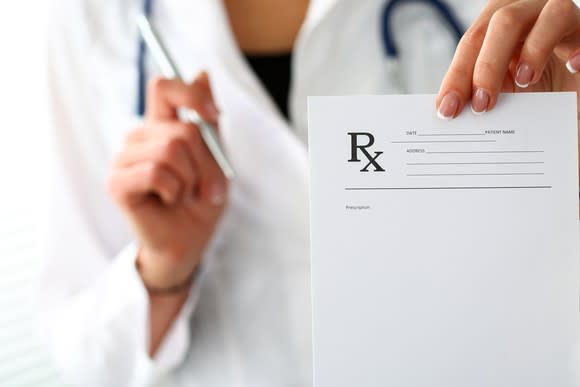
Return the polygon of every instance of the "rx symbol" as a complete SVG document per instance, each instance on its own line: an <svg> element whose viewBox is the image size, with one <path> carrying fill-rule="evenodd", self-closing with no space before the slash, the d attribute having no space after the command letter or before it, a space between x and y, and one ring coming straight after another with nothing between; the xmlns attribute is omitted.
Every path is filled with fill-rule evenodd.
<svg viewBox="0 0 580 387"><path fill-rule="evenodd" d="M367 149L373 146L375 139L371 133L363 132L350 132L349 134L351 142L351 157L347 162L359 162L363 161L358 157L362 154L366 159L367 163L361 171L362 172L369 172L369 168L372 166L375 172L385 172L385 169L379 164L377 160L384 152L380 151L371 153ZM366 142L361 144L362 138L366 138Z"/></svg>

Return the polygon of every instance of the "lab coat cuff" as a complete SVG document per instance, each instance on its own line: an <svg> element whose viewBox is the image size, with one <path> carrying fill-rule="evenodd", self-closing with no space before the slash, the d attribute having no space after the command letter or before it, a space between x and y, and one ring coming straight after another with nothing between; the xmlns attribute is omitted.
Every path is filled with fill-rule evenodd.
<svg viewBox="0 0 580 387"><path fill-rule="evenodd" d="M148 315L147 310L147 293L141 282L139 275L135 267L135 261L137 253L137 249L134 244L130 244L121 251L114 260L110 271L106 279L105 294L105 301L102 305L108 309L99 314L106 319L105 325L109 325L115 321L120 320L124 321L133 314L136 322L142 321ZM140 329L144 331L146 326L141 326ZM138 332L142 334L146 332Z"/></svg>
<svg viewBox="0 0 580 387"><path fill-rule="evenodd" d="M200 266L200 271L192 284L188 297L152 360L149 356L148 351L150 339L149 332L150 321L149 316L149 307L147 291L139 274L136 264L138 252L138 248L135 243L131 243L118 254L115 264L117 268L112 273L111 283L108 287L111 300L107 305L112 305L115 310L110 311L109 315L120 315L127 308L123 307L129 303L133 303L139 313L137 330L139 347L138 356L141 370L148 370L151 377L156 379L163 376L180 365L184 360L189 348L190 336L190 320L200 297L201 283L206 271L205 265Z"/></svg>
<svg viewBox="0 0 580 387"><path fill-rule="evenodd" d="M198 303L200 297L201 287L201 283L204 276L204 266L201 266L199 274L195 276L187 299L170 329L167 333L154 359L156 365L162 369L167 370L173 369L183 362L188 352L190 340L190 321Z"/></svg>

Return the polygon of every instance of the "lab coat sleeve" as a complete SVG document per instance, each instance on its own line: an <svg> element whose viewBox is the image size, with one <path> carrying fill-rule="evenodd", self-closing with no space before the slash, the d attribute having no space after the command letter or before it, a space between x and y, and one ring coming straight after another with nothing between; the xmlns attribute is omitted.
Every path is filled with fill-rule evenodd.
<svg viewBox="0 0 580 387"><path fill-rule="evenodd" d="M40 334L44 338L55 365L67 383L77 386L130 386L153 385L181 364L186 355L189 343L189 321L199 295L199 281L194 285L187 301L166 337L155 359L148 357L148 297L135 267L136 249L129 236L125 247L119 246L117 234L124 226L122 218L111 203L104 187L109 167L97 135L89 125L91 92L87 86L86 59L82 55L90 44L82 45L84 24L78 14L67 8L81 8L84 1L66 1L58 2L60 16L52 19L48 32L48 77L50 105L51 172L47 211L43 216L42 249L43 263L38 282L37 305Z"/></svg>

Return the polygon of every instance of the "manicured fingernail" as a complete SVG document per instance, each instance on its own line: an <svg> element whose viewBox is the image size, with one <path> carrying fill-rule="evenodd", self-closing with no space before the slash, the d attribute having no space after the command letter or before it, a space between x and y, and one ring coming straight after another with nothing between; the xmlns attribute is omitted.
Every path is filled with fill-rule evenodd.
<svg viewBox="0 0 580 387"><path fill-rule="evenodd" d="M219 183L214 183L210 188L210 199L211 203L215 206L220 206L224 204L226 197L225 188L223 184Z"/></svg>
<svg viewBox="0 0 580 387"><path fill-rule="evenodd" d="M489 106L490 100L490 96L488 92L482 89L478 88L473 95L472 99L471 108L473 113L477 115L481 115L485 113Z"/></svg>
<svg viewBox="0 0 580 387"><path fill-rule="evenodd" d="M209 100L205 105L205 110L207 115L214 121L216 121L218 117L219 113L219 112L213 101Z"/></svg>
<svg viewBox="0 0 580 387"><path fill-rule="evenodd" d="M580 71L580 53L569 60L566 64L567 69L570 73L575 74L579 71Z"/></svg>
<svg viewBox="0 0 580 387"><path fill-rule="evenodd" d="M449 92L451 93L446 94L442 100L438 110L437 114L440 119L447 120L451 120L456 114L458 110L460 103L460 99L457 93L453 92Z"/></svg>
<svg viewBox="0 0 580 387"><path fill-rule="evenodd" d="M523 63L518 66L516 73L515 80L516 85L520 88L527 88L532 80L534 76L534 70L529 64Z"/></svg>

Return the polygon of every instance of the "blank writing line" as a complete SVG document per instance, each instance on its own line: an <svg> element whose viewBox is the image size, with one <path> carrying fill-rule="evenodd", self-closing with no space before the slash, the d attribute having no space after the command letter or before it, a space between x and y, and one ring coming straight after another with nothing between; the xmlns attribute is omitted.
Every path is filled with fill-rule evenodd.
<svg viewBox="0 0 580 387"><path fill-rule="evenodd" d="M407 165L412 166L419 166L440 165L516 165L539 164L543 164L546 162L443 162L439 163L407 163Z"/></svg>
<svg viewBox="0 0 580 387"><path fill-rule="evenodd" d="M544 173L473 173L471 174L407 174L407 176L415 177L436 176L509 176L532 175L544 175Z"/></svg>
<svg viewBox="0 0 580 387"><path fill-rule="evenodd" d="M497 141L495 140L444 140L440 141L392 141L391 143L396 144L394 143L403 144L424 143L494 143Z"/></svg>
<svg viewBox="0 0 580 387"><path fill-rule="evenodd" d="M424 137L433 136L483 136L486 134L482 133L472 133L474 134L460 133L455 134L447 133L440 133L436 134L419 134L416 136L426 136Z"/></svg>
<svg viewBox="0 0 580 387"><path fill-rule="evenodd" d="M449 152L441 151L438 151L434 152L425 152L428 154L479 154L498 153L544 153L544 151L447 151Z"/></svg>
<svg viewBox="0 0 580 387"><path fill-rule="evenodd" d="M344 189L347 191L361 191L384 190L480 190L503 189L551 189L553 186L451 186L447 187L348 187Z"/></svg>

